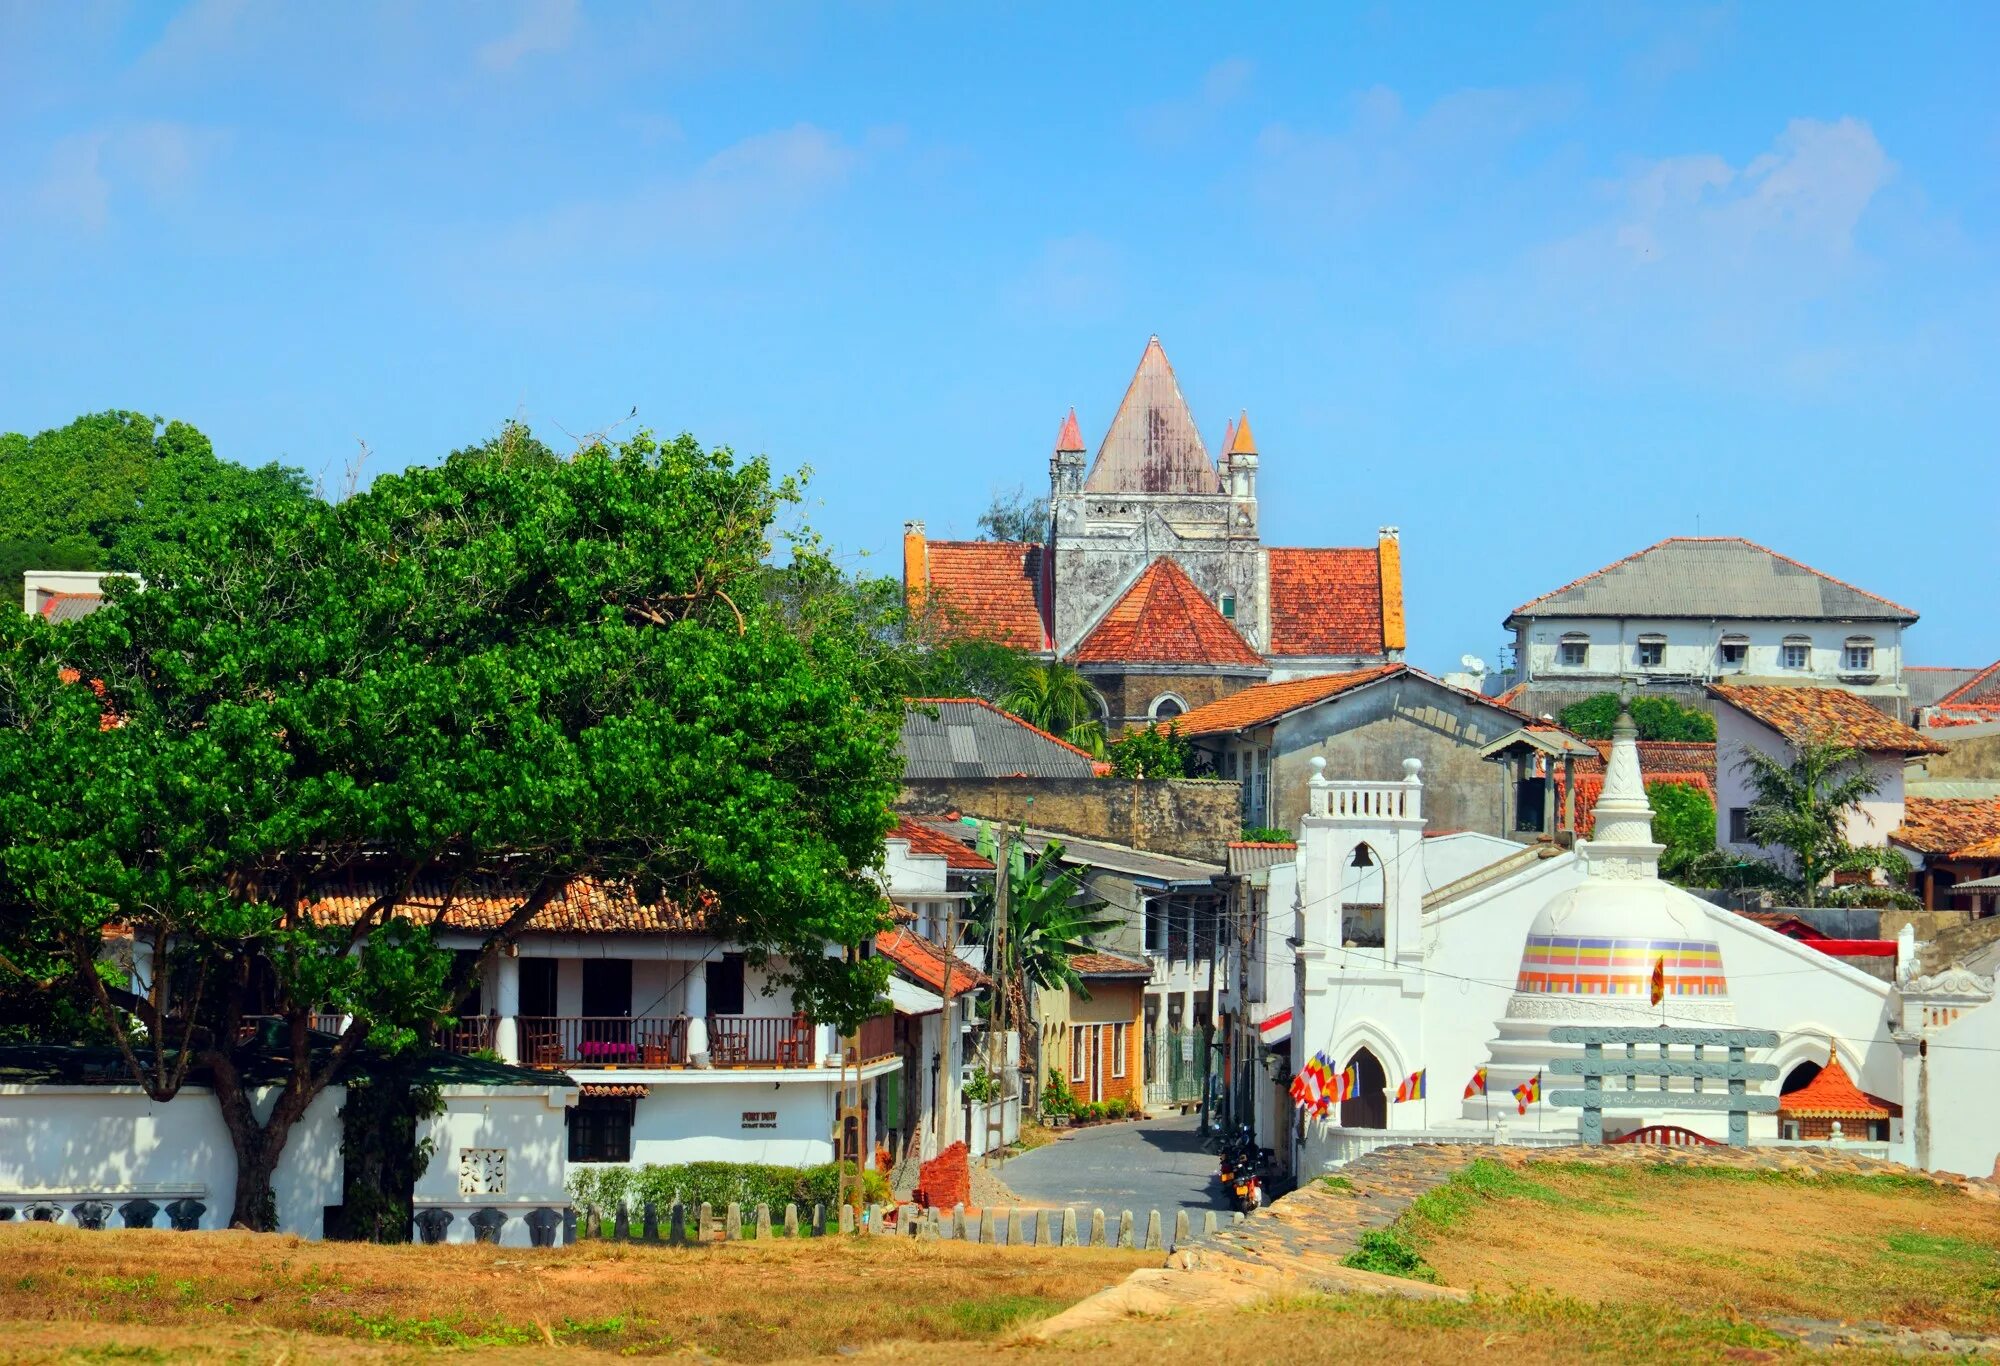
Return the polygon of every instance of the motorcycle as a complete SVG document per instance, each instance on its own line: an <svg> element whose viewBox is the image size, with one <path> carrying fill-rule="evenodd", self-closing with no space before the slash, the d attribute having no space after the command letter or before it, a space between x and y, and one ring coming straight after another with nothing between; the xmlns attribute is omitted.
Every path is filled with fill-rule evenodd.
<svg viewBox="0 0 2000 1366"><path fill-rule="evenodd" d="M1262 1206L1265 1200L1265 1179L1275 1155L1272 1149L1254 1148L1250 1157L1238 1163L1233 1173L1230 1188L1235 1208L1245 1214L1250 1214Z"/></svg>

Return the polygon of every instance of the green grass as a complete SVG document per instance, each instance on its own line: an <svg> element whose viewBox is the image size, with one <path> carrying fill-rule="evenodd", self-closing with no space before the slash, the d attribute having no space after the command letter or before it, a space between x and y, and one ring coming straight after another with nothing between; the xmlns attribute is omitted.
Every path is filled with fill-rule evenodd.
<svg viewBox="0 0 2000 1366"><path fill-rule="evenodd" d="M992 1337L1019 1323L1048 1316L1063 1306L1057 1301L1034 1295L1003 1294L988 1297L958 1301L946 1307L946 1315L953 1326L970 1337Z"/></svg>
<svg viewBox="0 0 2000 1366"><path fill-rule="evenodd" d="M1353 1184L1349 1179L1339 1176L1326 1176L1319 1178L1319 1184L1331 1190L1351 1191L1354 1189Z"/></svg>
<svg viewBox="0 0 2000 1366"><path fill-rule="evenodd" d="M1343 1258L1342 1265L1356 1269L1406 1279L1435 1283L1440 1279L1418 1251L1392 1230L1370 1230L1359 1236L1357 1249Z"/></svg>
<svg viewBox="0 0 2000 1366"><path fill-rule="evenodd" d="M419 1318L390 1315L365 1316L357 1313L350 1316L354 1327L371 1340L406 1346L453 1348L524 1345L538 1340L538 1334L526 1327L496 1321L467 1328L440 1318Z"/></svg>

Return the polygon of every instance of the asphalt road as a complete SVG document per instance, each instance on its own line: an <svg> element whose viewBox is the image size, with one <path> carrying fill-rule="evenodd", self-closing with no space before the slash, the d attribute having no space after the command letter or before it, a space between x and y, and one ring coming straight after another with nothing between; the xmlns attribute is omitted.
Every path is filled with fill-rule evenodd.
<svg viewBox="0 0 2000 1366"><path fill-rule="evenodd" d="M1028 1204L1104 1209L1114 1219L1118 1210L1131 1209L1142 1223L1146 1209L1159 1209L1170 1230L1173 1210L1229 1209L1215 1178L1217 1158L1199 1147L1195 1115L1088 1127L1064 1139L1007 1160L998 1169L997 1176Z"/></svg>

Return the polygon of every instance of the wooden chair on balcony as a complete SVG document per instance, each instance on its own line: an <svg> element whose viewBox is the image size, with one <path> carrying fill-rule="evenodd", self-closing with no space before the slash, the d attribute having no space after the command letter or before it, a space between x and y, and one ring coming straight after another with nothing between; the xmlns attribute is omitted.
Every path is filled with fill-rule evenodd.
<svg viewBox="0 0 2000 1366"><path fill-rule="evenodd" d="M797 1013L793 1016L791 1033L781 1038L777 1046L777 1063L783 1067L809 1067L812 1061L813 1043L810 1022L803 1013Z"/></svg>
<svg viewBox="0 0 2000 1366"><path fill-rule="evenodd" d="M749 1060L749 1042L747 1031L739 1026L712 1026L710 1034L710 1057L713 1064L718 1066L747 1064Z"/></svg>

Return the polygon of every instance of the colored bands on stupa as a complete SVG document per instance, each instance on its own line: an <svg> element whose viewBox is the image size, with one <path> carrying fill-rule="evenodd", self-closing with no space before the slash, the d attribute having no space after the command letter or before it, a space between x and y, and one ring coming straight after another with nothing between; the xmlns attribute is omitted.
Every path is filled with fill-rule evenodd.
<svg viewBox="0 0 2000 1366"><path fill-rule="evenodd" d="M1648 997L1655 962L1664 962L1664 992L1674 996L1716 996L1728 994L1720 950L1714 942L1532 935L1526 939L1516 990L1525 993Z"/></svg>

